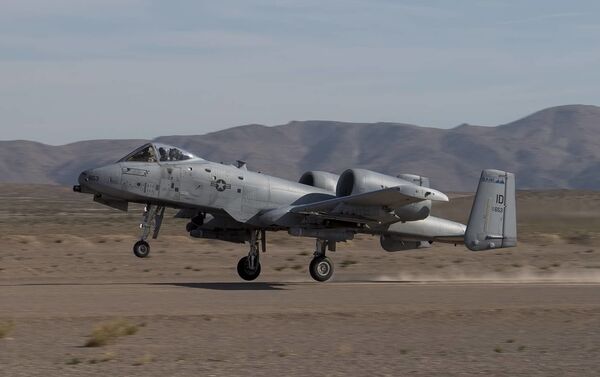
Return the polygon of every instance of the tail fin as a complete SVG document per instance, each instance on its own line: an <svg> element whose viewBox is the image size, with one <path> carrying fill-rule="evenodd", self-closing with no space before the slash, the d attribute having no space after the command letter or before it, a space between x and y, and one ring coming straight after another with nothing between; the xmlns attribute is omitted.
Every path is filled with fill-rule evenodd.
<svg viewBox="0 0 600 377"><path fill-rule="evenodd" d="M489 249L511 247L516 246L517 240L516 219L515 174L497 170L487 169L482 172L465 234L465 245L471 250L475 251Z"/></svg>

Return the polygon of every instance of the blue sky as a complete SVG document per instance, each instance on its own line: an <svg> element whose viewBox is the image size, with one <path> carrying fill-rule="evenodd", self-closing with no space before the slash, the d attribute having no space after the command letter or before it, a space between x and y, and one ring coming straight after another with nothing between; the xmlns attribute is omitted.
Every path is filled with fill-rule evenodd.
<svg viewBox="0 0 600 377"><path fill-rule="evenodd" d="M272 1L261 0L217 1L69 0L3 0L0 4L0 140L27 139L58 144L84 139L107 138L146 138L174 134L200 134L237 125L255 123L274 125L294 120L321 119L363 122L390 121L445 128L464 123L494 125L508 122L545 107L570 103L600 104L600 1L394 1L390 0Z"/></svg>

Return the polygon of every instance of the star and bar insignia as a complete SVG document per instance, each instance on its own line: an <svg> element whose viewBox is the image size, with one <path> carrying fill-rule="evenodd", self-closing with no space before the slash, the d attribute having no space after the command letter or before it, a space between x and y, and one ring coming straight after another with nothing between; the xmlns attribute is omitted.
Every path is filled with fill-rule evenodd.
<svg viewBox="0 0 600 377"><path fill-rule="evenodd" d="M226 190L227 189L231 189L231 184L226 183L223 179L219 179L215 181L213 181L211 182L211 186L216 188L216 190L221 192Z"/></svg>

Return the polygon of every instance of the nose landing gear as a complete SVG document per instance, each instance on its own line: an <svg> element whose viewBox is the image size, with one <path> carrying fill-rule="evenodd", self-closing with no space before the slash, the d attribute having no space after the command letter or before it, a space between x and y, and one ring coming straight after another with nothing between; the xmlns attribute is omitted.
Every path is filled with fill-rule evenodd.
<svg viewBox="0 0 600 377"><path fill-rule="evenodd" d="M150 246L148 242L144 240L139 240L141 241L136 242L133 247L133 251L134 255L140 258L144 258L148 256L150 252Z"/></svg>
<svg viewBox="0 0 600 377"><path fill-rule="evenodd" d="M140 240L134 244L133 249L134 255L140 258L144 258L148 256L150 252L150 246L147 240L152 231L152 239L156 239L158 236L162 222L165 210L165 206L159 206L148 204L145 208L140 227L141 231Z"/></svg>

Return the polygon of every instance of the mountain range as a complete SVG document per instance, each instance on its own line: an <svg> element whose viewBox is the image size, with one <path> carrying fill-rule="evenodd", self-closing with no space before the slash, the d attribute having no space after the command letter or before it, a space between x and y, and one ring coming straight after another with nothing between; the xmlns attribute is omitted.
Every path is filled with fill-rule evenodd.
<svg viewBox="0 0 600 377"><path fill-rule="evenodd" d="M297 180L305 170L324 170L340 174L345 168L358 167L390 174L412 173L430 177L434 188L455 191L474 191L482 168L498 168L516 173L518 188L554 189L559 188L600 190L600 107L588 105L567 105L544 109L516 121L494 127L463 125L450 129L440 129L400 123L353 123L329 121L293 121L284 125L269 127L255 124L240 126L202 135L162 136L153 140L182 147L203 158L219 162L232 163L237 159L247 161L249 169ZM87 168L113 162L148 140L116 139L83 141L59 146L53 146L31 141L0 141L0 182L57 184L64 185L74 184L79 172Z"/></svg>

